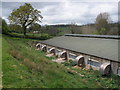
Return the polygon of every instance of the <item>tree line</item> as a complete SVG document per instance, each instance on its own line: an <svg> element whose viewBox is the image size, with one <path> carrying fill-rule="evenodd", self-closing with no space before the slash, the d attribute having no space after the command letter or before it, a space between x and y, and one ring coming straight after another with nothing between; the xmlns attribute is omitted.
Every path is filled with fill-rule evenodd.
<svg viewBox="0 0 120 90"><path fill-rule="evenodd" d="M13 33L11 32L19 33L23 33L25 37L26 35L26 33L47 33L53 36L60 35L64 34L66 31L69 31L66 33L73 33L71 34L80 33L78 34L82 33L82 31L79 26L75 23L71 22L71 24L63 25L50 25L52 26L48 25L42 26L38 23L42 23L41 22L43 18L42 14L41 16L41 11L38 10L32 7L32 5L28 3L25 3L25 4L16 9L13 10L11 14L10 14L8 18L10 23L8 26L6 22L4 19L0 18L0 19L2 22L2 33L4 34ZM110 30L110 29L112 26L112 21L109 14L106 12L104 12L97 15L94 25L96 30L95 34L104 35L109 34ZM63 31L63 28L66 28L64 29ZM67 29L69 30L65 30L65 29Z"/></svg>

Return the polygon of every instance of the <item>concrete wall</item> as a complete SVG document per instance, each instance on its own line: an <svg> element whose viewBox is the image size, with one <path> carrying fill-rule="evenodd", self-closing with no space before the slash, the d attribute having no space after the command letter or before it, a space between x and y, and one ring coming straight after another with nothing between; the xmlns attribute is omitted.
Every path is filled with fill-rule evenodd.
<svg viewBox="0 0 120 90"><path fill-rule="evenodd" d="M120 77L120 63L118 63L118 68L117 72Z"/></svg>
<svg viewBox="0 0 120 90"><path fill-rule="evenodd" d="M111 69L113 74L117 74L118 64L119 63L115 62L111 61Z"/></svg>

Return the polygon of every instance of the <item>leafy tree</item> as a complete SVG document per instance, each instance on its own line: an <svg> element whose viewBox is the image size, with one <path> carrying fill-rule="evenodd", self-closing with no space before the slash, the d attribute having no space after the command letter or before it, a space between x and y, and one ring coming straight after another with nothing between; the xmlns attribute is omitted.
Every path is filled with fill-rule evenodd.
<svg viewBox="0 0 120 90"><path fill-rule="evenodd" d="M0 35L2 32L2 18L0 16Z"/></svg>
<svg viewBox="0 0 120 90"><path fill-rule="evenodd" d="M10 24L9 27L9 28L11 32L22 33L23 31L22 32L22 27L19 25L14 24Z"/></svg>
<svg viewBox="0 0 120 90"><path fill-rule="evenodd" d="M8 18L10 22L10 23L18 25L21 25L23 29L24 35L25 36L26 36L26 32L27 28L28 27L32 24L37 22L41 22L42 17L43 18L41 14L41 12L36 9L33 8L31 4L27 3L23 4L25 5L19 7L18 9L14 9Z"/></svg>
<svg viewBox="0 0 120 90"><path fill-rule="evenodd" d="M107 33L109 30L110 17L108 13L104 12L105 13L101 13L97 16L96 20L95 24L96 22L96 27L98 34L107 34Z"/></svg>
<svg viewBox="0 0 120 90"><path fill-rule="evenodd" d="M3 18L2 20L2 33L4 34L8 34L9 30L8 26L5 20Z"/></svg>
<svg viewBox="0 0 120 90"><path fill-rule="evenodd" d="M57 27L51 26L46 25L45 28L46 29L42 32L47 33L52 36L57 36L60 32L60 31Z"/></svg>

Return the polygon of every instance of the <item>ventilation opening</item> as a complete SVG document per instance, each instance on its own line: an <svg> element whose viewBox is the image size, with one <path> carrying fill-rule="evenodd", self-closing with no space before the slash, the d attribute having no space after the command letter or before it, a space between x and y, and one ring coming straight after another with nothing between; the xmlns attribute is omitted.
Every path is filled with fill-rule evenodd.
<svg viewBox="0 0 120 90"><path fill-rule="evenodd" d="M50 53L54 53L55 56L55 48L51 48L48 52Z"/></svg>
<svg viewBox="0 0 120 90"><path fill-rule="evenodd" d="M67 53L68 52L64 51L60 53L60 57L65 59L66 61L67 59Z"/></svg>
<svg viewBox="0 0 120 90"><path fill-rule="evenodd" d="M39 49L41 48L41 46L39 42L37 45L36 43L36 48Z"/></svg>
<svg viewBox="0 0 120 90"><path fill-rule="evenodd" d="M45 46L44 45L41 49L42 51L47 52L47 47Z"/></svg>
<svg viewBox="0 0 120 90"><path fill-rule="evenodd" d="M84 58L83 56L79 56L76 58L78 66L83 67L85 67L85 63Z"/></svg>
<svg viewBox="0 0 120 90"><path fill-rule="evenodd" d="M110 75L111 71L111 67L110 63L105 63L100 66L100 71L102 75L108 75L106 76Z"/></svg>

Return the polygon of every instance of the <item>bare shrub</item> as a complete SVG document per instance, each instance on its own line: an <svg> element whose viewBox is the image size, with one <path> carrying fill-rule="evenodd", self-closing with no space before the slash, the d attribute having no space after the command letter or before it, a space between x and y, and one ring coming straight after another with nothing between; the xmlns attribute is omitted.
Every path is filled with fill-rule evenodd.
<svg viewBox="0 0 120 90"><path fill-rule="evenodd" d="M35 63L30 61L29 59L25 58L23 61L24 64L32 69L38 69L37 67L37 63L36 65Z"/></svg>
<svg viewBox="0 0 120 90"><path fill-rule="evenodd" d="M10 50L10 52L9 53L15 58L22 61L22 63L28 67L33 70L38 71L42 73L42 71L40 67L41 66L31 61L27 58L24 58L20 53L15 50Z"/></svg>
<svg viewBox="0 0 120 90"><path fill-rule="evenodd" d="M10 50L10 52L9 52L13 57L18 59L19 60L23 60L23 56L15 50Z"/></svg>

